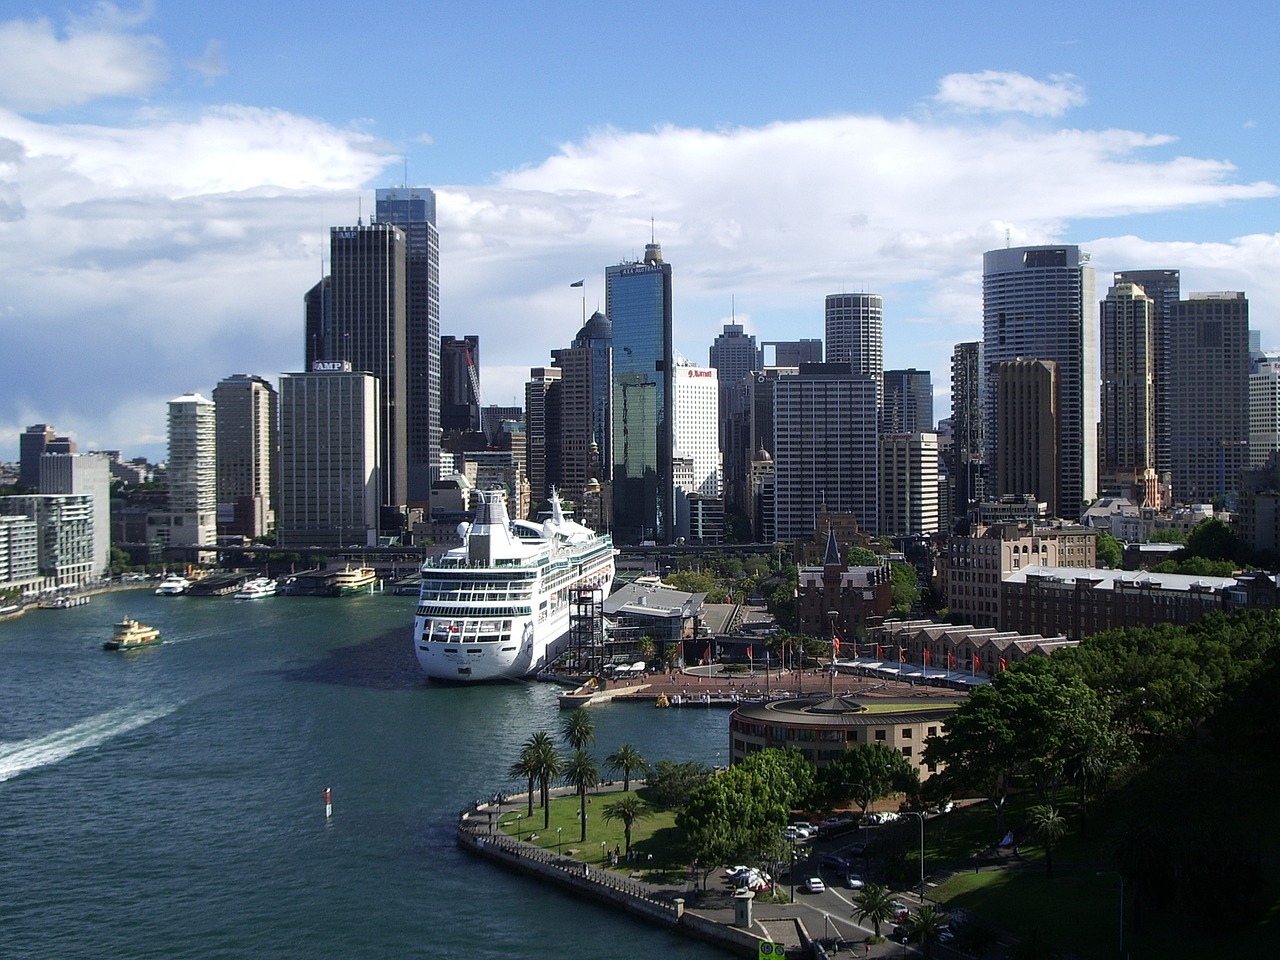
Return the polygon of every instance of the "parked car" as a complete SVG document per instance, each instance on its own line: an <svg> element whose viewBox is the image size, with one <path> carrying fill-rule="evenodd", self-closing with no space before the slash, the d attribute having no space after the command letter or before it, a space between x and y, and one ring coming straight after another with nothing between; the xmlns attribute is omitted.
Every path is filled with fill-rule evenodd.
<svg viewBox="0 0 1280 960"><path fill-rule="evenodd" d="M843 857L834 853L823 853L818 858L818 862L820 866L831 867L836 868L838 872L846 870L850 865L848 861Z"/></svg>
<svg viewBox="0 0 1280 960"><path fill-rule="evenodd" d="M820 893L825 892L826 888L824 883L820 876L811 876L804 882L804 889L810 893Z"/></svg>
<svg viewBox="0 0 1280 960"><path fill-rule="evenodd" d="M855 873L848 873L845 878L846 885L849 889L858 890L864 887L864 881L860 875Z"/></svg>
<svg viewBox="0 0 1280 960"><path fill-rule="evenodd" d="M804 838L812 837L816 831L812 824L802 821L796 821L789 826Z"/></svg>

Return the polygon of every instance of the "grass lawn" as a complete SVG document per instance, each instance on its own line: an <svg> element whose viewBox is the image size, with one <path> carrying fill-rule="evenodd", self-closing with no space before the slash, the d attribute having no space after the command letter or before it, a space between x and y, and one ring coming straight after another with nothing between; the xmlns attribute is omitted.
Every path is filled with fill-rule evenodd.
<svg viewBox="0 0 1280 960"><path fill-rule="evenodd" d="M589 793L587 811L587 841L581 841L580 805L577 795L551 799L549 806L549 828L544 828L544 813L536 800L532 820L526 816L526 807L517 814L505 813L500 825L503 831L526 841L535 833L533 844L599 866L609 868L609 854L616 849L625 851L625 834L623 822L605 820L604 811L625 796L635 796L644 801L647 791L644 787L629 792ZM624 874L641 873L646 881L657 883L673 883L684 879L688 866L684 851L684 834L675 825L675 813L650 807L650 813L642 819L635 821L632 828L632 847L639 859L631 864L622 859L615 869Z"/></svg>

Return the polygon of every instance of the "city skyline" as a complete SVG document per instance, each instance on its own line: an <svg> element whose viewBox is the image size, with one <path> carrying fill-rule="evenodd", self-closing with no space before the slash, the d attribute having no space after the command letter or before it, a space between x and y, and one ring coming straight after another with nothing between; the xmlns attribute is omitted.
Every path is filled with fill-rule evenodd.
<svg viewBox="0 0 1280 960"><path fill-rule="evenodd" d="M526 372L567 341L602 299L606 266L638 256L652 235L680 268L673 292L675 349L699 362L726 321L765 341L821 337L826 294L872 292L884 296L884 365L931 371L940 415L948 411L948 361L955 344L981 336L981 253L1006 244L1073 243L1089 253L1100 278L1117 270L1180 269L1184 291L1245 290L1264 349L1280 345L1276 145L1266 41L1278 12L1260 4L1217 11L1181 3L1132 9L1142 33L1106 29L1114 13L1099 3L1075 7L1070 19L1012 4L912 18L900 11L812 4L799 11L718 6L652 18L575 3L499 19L465 9L434 9L420 31L388 36L375 25L409 15L395 3L354 11L325 3L305 22L270 10L248 23L228 4L193 13L163 3L126 9L107 4L1 21L0 153L0 270L7 279L0 314L9 372L0 394L0 459L16 460L19 434L31 423L54 422L86 448L162 458L166 401L241 371L273 379L301 366L302 294L323 276L329 227L371 219L376 188L429 185L439 196L441 333L481 336L485 401L505 405L520 395ZM432 72L391 89L359 75L367 52L412 64L416 46L429 47ZM856 62L829 56L827 37L850 30L876 40ZM1133 57L1134 43L1168 51L1195 34L1196 58Z"/></svg>

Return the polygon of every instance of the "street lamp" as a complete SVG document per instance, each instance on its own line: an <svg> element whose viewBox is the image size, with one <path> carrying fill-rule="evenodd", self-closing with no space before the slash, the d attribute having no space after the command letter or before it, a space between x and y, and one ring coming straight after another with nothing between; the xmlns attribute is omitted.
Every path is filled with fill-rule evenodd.
<svg viewBox="0 0 1280 960"><path fill-rule="evenodd" d="M920 828L920 889L919 898L923 906L925 898L924 890L925 866L924 827L924 814L913 811L904 811L908 815L916 816L919 820Z"/></svg>
<svg viewBox="0 0 1280 960"><path fill-rule="evenodd" d="M789 872L790 894L790 902L795 903L794 890L795 869L796 851L796 847L794 841L790 846L790 868Z"/></svg>
<svg viewBox="0 0 1280 960"><path fill-rule="evenodd" d="M556 830L557 836L557 854L559 857L561 850L561 834L562 828L557 826Z"/></svg>

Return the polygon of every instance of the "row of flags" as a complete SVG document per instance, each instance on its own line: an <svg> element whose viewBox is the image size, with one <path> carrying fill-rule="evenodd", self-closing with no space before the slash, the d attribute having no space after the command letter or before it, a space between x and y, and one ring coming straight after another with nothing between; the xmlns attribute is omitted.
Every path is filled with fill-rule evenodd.
<svg viewBox="0 0 1280 960"><path fill-rule="evenodd" d="M956 667L956 658L954 653L948 652L946 656L948 670L954 671ZM932 652L926 647L923 651L923 664L927 667L932 665ZM833 654L838 655L840 651L842 643L838 636L832 636ZM983 669L980 657L975 654L972 658L972 668L975 672ZM885 660L885 646L876 643L876 659ZM906 663L906 648L900 645L897 649L899 662ZM998 659L999 671L1007 671L1007 659L1001 655ZM753 660L753 648L749 645L746 649L748 660Z"/></svg>

